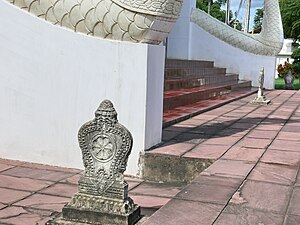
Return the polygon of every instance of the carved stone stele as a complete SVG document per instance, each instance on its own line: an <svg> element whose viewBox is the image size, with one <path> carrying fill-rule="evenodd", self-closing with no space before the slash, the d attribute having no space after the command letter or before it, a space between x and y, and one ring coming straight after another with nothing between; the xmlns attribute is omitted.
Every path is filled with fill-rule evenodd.
<svg viewBox="0 0 300 225"><path fill-rule="evenodd" d="M267 99L265 95L263 94L264 78L264 67L262 67L260 71L259 80L259 84L258 91L257 95L253 101L250 102L253 104L267 104L271 103L271 101Z"/></svg>
<svg viewBox="0 0 300 225"><path fill-rule="evenodd" d="M126 168L128 157L131 151L132 145L132 137L129 131L122 125L118 123L117 117L117 113L112 104L109 100L104 100L100 105L95 114L95 119L84 124L80 129L78 135L79 143L82 153L85 170L79 181L78 193L74 195L70 202L65 205L62 210L62 216L46 223L49 225L68 224L99 224L103 225L114 224L130 225L138 221L140 217L140 209L128 195L128 185L124 179L123 174Z"/></svg>

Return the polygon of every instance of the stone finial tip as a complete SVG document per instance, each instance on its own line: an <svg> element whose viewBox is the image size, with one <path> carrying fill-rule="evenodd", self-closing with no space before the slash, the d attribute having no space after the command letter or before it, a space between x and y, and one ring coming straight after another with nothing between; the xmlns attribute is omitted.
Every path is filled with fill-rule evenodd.
<svg viewBox="0 0 300 225"><path fill-rule="evenodd" d="M117 113L111 101L106 99L107 100L102 101L100 104L100 105L96 111L95 114L96 117L100 116L104 117L115 118L117 115Z"/></svg>

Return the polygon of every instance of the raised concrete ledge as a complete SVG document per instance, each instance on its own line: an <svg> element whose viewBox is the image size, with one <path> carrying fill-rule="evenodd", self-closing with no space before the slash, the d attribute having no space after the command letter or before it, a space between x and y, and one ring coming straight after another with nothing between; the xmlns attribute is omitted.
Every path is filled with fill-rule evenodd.
<svg viewBox="0 0 300 225"><path fill-rule="evenodd" d="M0 113L0 157L67 167L82 168L81 155L77 142L77 133L80 125L93 117L94 112L102 100L108 99L113 102L119 114L119 121L125 125L131 131L134 141L133 149L128 163L127 174L137 175L139 168L138 164L140 152L161 141L164 57L164 47L144 44L135 44L124 42L101 40L88 36L75 33L53 25L29 14L4 1L0 0L0 100L1 104Z"/></svg>

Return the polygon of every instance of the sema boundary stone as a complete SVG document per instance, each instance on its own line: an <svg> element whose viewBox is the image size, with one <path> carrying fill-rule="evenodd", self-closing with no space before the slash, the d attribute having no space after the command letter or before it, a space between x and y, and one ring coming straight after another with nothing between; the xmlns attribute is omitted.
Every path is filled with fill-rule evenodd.
<svg viewBox="0 0 300 225"><path fill-rule="evenodd" d="M53 220L47 222L47 225L84 224L115 224L130 225L136 223L140 218L140 207L136 205L128 195L128 185L124 178L123 174L126 168L128 157L131 151L132 145L132 137L129 131L122 125L118 123L117 114L112 103L108 100L104 100L100 105L95 114L95 119L86 123L80 128L78 136L80 148L81 148L85 170L79 181L78 193L74 195L70 202L65 205L62 210L62 216Z"/></svg>
<svg viewBox="0 0 300 225"><path fill-rule="evenodd" d="M260 71L259 82L258 94L257 95L253 101L250 102L253 104L257 104L266 105L270 103L271 103L271 101L267 99L265 95L263 94L264 78L264 67L262 67Z"/></svg>

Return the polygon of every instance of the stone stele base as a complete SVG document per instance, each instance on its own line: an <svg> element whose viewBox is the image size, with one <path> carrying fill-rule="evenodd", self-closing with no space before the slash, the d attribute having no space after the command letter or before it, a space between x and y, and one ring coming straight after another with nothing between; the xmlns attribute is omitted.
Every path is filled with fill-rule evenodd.
<svg viewBox="0 0 300 225"><path fill-rule="evenodd" d="M140 207L127 200L118 200L106 198L83 194L78 193L72 198L71 202L65 205L62 210L62 215L54 219L47 222L46 225L108 225L132 225L136 223L140 218Z"/></svg>
<svg viewBox="0 0 300 225"><path fill-rule="evenodd" d="M271 103L270 99L269 101L263 94L263 96L259 96L255 97L255 98L252 102L251 100L251 104L260 104L265 105Z"/></svg>

